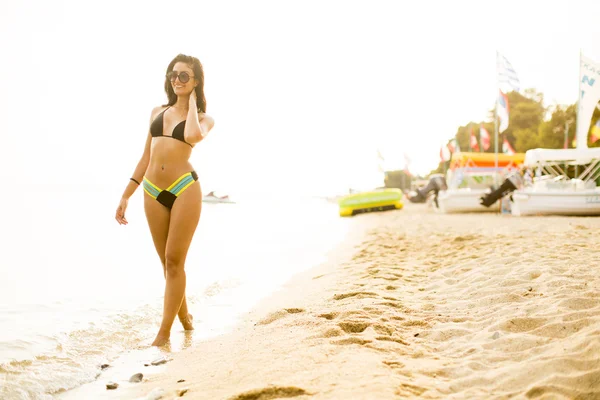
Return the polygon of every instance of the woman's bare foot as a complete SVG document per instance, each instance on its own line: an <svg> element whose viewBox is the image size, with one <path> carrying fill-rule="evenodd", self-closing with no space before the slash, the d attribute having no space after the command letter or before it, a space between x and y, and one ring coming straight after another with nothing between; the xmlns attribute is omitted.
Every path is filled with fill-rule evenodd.
<svg viewBox="0 0 600 400"><path fill-rule="evenodd" d="M187 331L194 330L193 323L193 317L192 315L188 313L186 318L180 319L180 321L185 331L186 330Z"/></svg>
<svg viewBox="0 0 600 400"><path fill-rule="evenodd" d="M161 347L169 343L170 337L169 333L166 334L159 332L153 342L152 345L153 346Z"/></svg>

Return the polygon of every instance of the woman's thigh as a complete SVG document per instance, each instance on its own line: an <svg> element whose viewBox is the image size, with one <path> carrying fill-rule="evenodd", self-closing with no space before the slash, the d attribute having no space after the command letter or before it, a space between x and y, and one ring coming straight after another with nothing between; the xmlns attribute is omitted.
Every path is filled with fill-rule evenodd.
<svg viewBox="0 0 600 400"><path fill-rule="evenodd" d="M191 243L200 218L202 203L202 196L199 183L195 182L180 195L174 203L171 212L165 253L167 264L172 263L183 266Z"/></svg>
<svg viewBox="0 0 600 400"><path fill-rule="evenodd" d="M165 261L166 246L170 222L170 213L168 209L157 201L144 193L144 208L147 220L155 247L158 254L164 267Z"/></svg>

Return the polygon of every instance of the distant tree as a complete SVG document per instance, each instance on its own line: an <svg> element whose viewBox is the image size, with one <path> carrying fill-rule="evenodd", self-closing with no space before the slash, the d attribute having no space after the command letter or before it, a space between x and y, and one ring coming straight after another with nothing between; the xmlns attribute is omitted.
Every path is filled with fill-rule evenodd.
<svg viewBox="0 0 600 400"><path fill-rule="evenodd" d="M541 142L538 133L539 127L544 118L546 111L543 105L543 94L537 92L533 89L526 89L523 96L517 92L509 92L507 95L509 102L509 127L503 134L517 152L524 152L532 148L540 147Z"/></svg>
<svg viewBox="0 0 600 400"><path fill-rule="evenodd" d="M398 188L402 190L410 190L412 177L403 170L395 170L391 171L385 171L385 177L384 182L386 188Z"/></svg>
<svg viewBox="0 0 600 400"><path fill-rule="evenodd" d="M457 130L455 136L459 144L461 151L465 152L470 151L470 141L471 129L478 139L479 135L479 124L476 122L470 122L464 126L460 126Z"/></svg>
<svg viewBox="0 0 600 400"><path fill-rule="evenodd" d="M518 92L507 92L509 103L509 126L506 131L499 135L499 141L498 152L502 151L501 142L505 136L516 152L525 152L530 149L537 148L564 148L566 122L570 121L569 128L567 133L568 147L572 148L572 142L576 134L576 119L577 105L554 106L547 109L543 106L544 94L533 89L525 89L522 94ZM472 121L457 129L454 136L463 152L470 150L470 136L471 128L479 141L479 130L482 125L490 134L490 147L486 152L493 153L495 149L495 139L494 134L495 128L494 119L496 103L488 113L489 121L476 122ZM600 140L591 143L591 129L600 118L600 109L596 108L593 115L587 137L589 147L600 147ZM435 170L431 170L430 175L434 173L444 173L449 163L440 162ZM549 111L551 114L550 119L544 120Z"/></svg>
<svg viewBox="0 0 600 400"><path fill-rule="evenodd" d="M571 147L572 140L575 136L576 128L576 105L571 105L569 106L556 106L552 112L550 120L541 122L538 131L538 136L537 147L550 148L564 148L565 136L565 130L567 127L567 122L569 122L567 137L567 147Z"/></svg>

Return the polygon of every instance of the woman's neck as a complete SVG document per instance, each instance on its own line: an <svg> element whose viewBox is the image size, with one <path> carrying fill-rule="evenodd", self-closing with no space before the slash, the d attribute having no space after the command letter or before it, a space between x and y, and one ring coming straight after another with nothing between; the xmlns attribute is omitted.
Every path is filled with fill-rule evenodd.
<svg viewBox="0 0 600 400"><path fill-rule="evenodd" d="M178 97L175 104L172 107L183 110L187 110L189 107L189 96L185 98L181 97Z"/></svg>

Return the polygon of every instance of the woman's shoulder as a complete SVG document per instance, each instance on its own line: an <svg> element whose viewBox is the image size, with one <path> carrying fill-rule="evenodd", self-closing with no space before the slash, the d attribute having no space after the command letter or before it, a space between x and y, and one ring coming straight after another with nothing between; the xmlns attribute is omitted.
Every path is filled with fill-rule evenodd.
<svg viewBox="0 0 600 400"><path fill-rule="evenodd" d="M151 114L151 120L155 119L158 114L163 111L169 106L166 106L161 105L153 108Z"/></svg>

